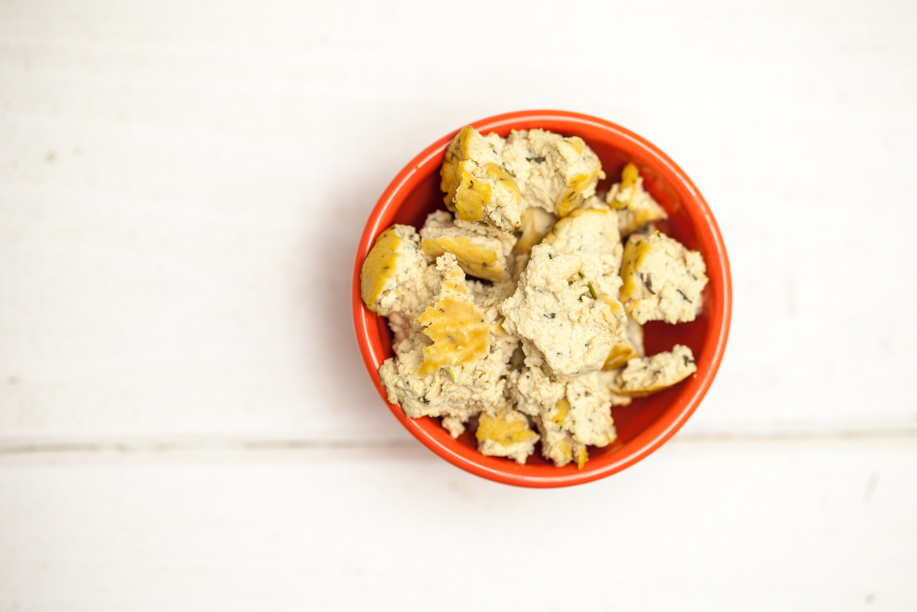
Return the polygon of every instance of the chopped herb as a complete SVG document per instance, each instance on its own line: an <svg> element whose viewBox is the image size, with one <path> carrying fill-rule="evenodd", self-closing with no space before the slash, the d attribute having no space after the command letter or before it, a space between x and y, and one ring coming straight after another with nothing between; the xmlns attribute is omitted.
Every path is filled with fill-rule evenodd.
<svg viewBox="0 0 917 612"><path fill-rule="evenodd" d="M447 370L450 376L453 380L454 382L456 379L456 377L454 372L451 366L447 366Z"/></svg>
<svg viewBox="0 0 917 612"><path fill-rule="evenodd" d="M598 299L598 298L597 294L591 282L587 280L587 286L589 290L590 294L593 299ZM581 279L586 279L585 275L581 272L578 273Z"/></svg>
<svg viewBox="0 0 917 612"><path fill-rule="evenodd" d="M544 315L545 317L550 319L554 319L556 315L555 313L545 313Z"/></svg>
<svg viewBox="0 0 917 612"><path fill-rule="evenodd" d="M541 156L535 156L531 157L526 157L527 161L539 164L543 163L546 159L545 157Z"/></svg>
<svg viewBox="0 0 917 612"><path fill-rule="evenodd" d="M690 303L694 303L689 299L684 292L679 289L676 289L677 292L681 295L684 300Z"/></svg>
<svg viewBox="0 0 917 612"><path fill-rule="evenodd" d="M683 358L685 366L687 366L691 364L695 364L696 362L692 359L686 355L684 355Z"/></svg>
<svg viewBox="0 0 917 612"><path fill-rule="evenodd" d="M652 285L652 280L650 275L641 273L640 276L643 283L647 290L651 293L655 295L655 292Z"/></svg>

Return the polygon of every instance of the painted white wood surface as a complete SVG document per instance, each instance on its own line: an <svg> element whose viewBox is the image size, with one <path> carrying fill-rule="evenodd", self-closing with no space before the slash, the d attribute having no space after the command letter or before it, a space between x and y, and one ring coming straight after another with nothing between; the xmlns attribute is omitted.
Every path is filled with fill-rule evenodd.
<svg viewBox="0 0 917 612"><path fill-rule="evenodd" d="M917 446L913 440L824 441L700 444L678 440L636 467L604 481L567 490L527 491L469 477L416 445L382 448L228 452L43 454L0 458L0 609L11 610L405 610L721 610L911 610L917 598L916 494Z"/></svg>
<svg viewBox="0 0 917 612"><path fill-rule="evenodd" d="M311 2L0 2L0 610L280 609L419 606L458 610L518 604L548 610L586 602L600 609L917 609L917 403L910 383L917 368L917 244L911 234L917 220L917 4L908 1L555 3ZM695 180L720 222L734 268L735 312L727 356L708 398L674 443L649 461L606 481L567 491L521 491L484 482L442 464L405 434L380 403L359 362L349 316L349 275L362 221L390 178L426 144L473 119L523 108L559 108L599 115L640 133L666 151Z"/></svg>

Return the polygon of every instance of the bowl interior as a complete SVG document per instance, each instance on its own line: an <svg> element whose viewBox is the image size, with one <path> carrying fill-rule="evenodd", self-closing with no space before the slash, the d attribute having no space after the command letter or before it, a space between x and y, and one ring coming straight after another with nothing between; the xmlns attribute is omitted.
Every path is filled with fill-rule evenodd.
<svg viewBox="0 0 917 612"><path fill-rule="evenodd" d="M624 164L634 162L642 174L646 188L666 210L670 218L656 225L664 232L705 256L710 282L705 290L702 314L693 322L674 325L653 321L644 326L647 355L671 349L675 344L686 344L694 352L698 367L698 375L655 395L635 400L629 407L614 407L612 412L618 434L616 442L606 448L589 448L589 460L582 470L571 464L560 469L541 457L539 448L522 466L506 459L486 457L477 452L471 428L454 441L435 418L406 419L398 406L389 405L395 415L422 442L449 461L479 475L506 483L528 486L561 486L594 480L624 468L647 455L675 433L694 410L712 381L724 348L729 319L728 261L716 225L698 191L675 165L649 143L613 124L580 115L556 112L536 114L515 113L473 123L482 132L496 131L505 137L511 129L539 128L582 137L601 159L607 178L598 185L602 193L619 180ZM357 256L356 273L377 234L395 222L421 228L428 214L444 207L439 174L443 151L454 134L448 135L419 155L390 187L373 212ZM374 315L357 303L355 313L366 333L361 334L358 320L358 336L368 368L384 400L386 395L376 372L382 360L392 355L390 331L384 318Z"/></svg>

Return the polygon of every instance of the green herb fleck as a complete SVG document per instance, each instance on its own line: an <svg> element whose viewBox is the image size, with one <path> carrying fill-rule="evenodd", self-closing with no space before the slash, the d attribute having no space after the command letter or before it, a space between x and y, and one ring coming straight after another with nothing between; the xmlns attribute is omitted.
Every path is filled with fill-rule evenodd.
<svg viewBox="0 0 917 612"><path fill-rule="evenodd" d="M684 300L690 303L694 303L689 299L684 292L679 289L676 289L677 292L682 296Z"/></svg>
<svg viewBox="0 0 917 612"><path fill-rule="evenodd" d="M447 370L449 374L453 381L457 380L456 379L456 376L451 366L447 366Z"/></svg>

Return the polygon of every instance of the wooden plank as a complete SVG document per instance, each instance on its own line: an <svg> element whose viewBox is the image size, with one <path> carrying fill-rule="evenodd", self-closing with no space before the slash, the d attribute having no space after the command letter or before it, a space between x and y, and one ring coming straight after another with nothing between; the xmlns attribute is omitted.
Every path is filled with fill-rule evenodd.
<svg viewBox="0 0 917 612"><path fill-rule="evenodd" d="M417 445L358 449L0 454L0 608L8 611L103 610L396 609L474 610L497 607L554 611L582 605L595 609L688 610L858 609L909 610L917 606L917 484L917 445L913 439L896 440L674 443L639 465L601 482L565 490L532 491L493 484L450 467Z"/></svg>
<svg viewBox="0 0 917 612"><path fill-rule="evenodd" d="M191 2L180 13L158 4L94 0L67 7L48 1L0 6L0 337L0 438L4 443L205 438L388 440L400 434L367 381L354 346L348 310L350 264L362 220L390 177L428 142L470 120L519 107L550 106L585 111L620 122L654 140L693 176L719 217L734 266L736 307L732 337L720 378L690 427L701 433L909 429L917 425L917 407L906 381L917 366L916 300L917 244L910 235L917 213L904 194L917 192L917 176L911 170L917 139L917 50L912 43L917 19L913 3L655 3L652 18L621 22L621 7L595 1L583 15L545 16L521 1L487 7L493 17L469 33L468 66L491 65L493 39L513 49L530 49L533 35L549 36L569 25L597 24L590 36L571 36L550 53L524 53L511 69L480 73L469 93L443 67L440 14L425 2L402 2L393 11L359 3L277 3L270 11L253 2L228 11L221 3ZM546 89L545 73L564 75Z"/></svg>

